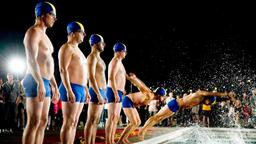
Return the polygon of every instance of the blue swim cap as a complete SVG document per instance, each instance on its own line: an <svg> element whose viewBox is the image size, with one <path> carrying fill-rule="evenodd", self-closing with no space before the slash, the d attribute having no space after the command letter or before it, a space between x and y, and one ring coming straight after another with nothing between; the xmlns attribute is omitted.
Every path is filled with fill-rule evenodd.
<svg viewBox="0 0 256 144"><path fill-rule="evenodd" d="M83 32L84 32L84 27L80 22L74 21L69 23L68 22L67 29L67 33L70 34L72 32L76 32L80 30Z"/></svg>
<svg viewBox="0 0 256 144"><path fill-rule="evenodd" d="M155 91L156 94L161 96L165 96L166 94L166 90L164 88L160 87L158 87Z"/></svg>
<svg viewBox="0 0 256 144"><path fill-rule="evenodd" d="M37 3L37 4L35 8L35 13L36 17L39 17L45 14L50 13L56 16L56 10L53 4L52 4L48 2L41 2Z"/></svg>
<svg viewBox="0 0 256 144"><path fill-rule="evenodd" d="M122 43L119 42L115 44L113 48L114 52L125 52L126 50L126 46Z"/></svg>
<svg viewBox="0 0 256 144"><path fill-rule="evenodd" d="M92 47L93 45L99 43L100 42L104 42L103 37L101 35L97 34L92 34L90 37L89 42Z"/></svg>

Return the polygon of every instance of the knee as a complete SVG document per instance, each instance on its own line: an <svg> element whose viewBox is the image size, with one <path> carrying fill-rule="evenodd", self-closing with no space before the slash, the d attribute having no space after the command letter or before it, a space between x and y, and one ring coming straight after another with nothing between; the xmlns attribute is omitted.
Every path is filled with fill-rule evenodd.
<svg viewBox="0 0 256 144"><path fill-rule="evenodd" d="M28 127L34 128L38 128L40 123L40 121L39 117L36 117L34 116L28 119Z"/></svg>
<svg viewBox="0 0 256 144"><path fill-rule="evenodd" d="M100 118L95 118L93 122L91 123L95 126L97 126L99 124L100 120Z"/></svg>
<svg viewBox="0 0 256 144"><path fill-rule="evenodd" d="M137 127L141 124L141 120L139 120L129 123L133 126L136 126Z"/></svg>
<svg viewBox="0 0 256 144"><path fill-rule="evenodd" d="M153 121L157 121L156 122L161 120L162 118L155 115L149 118L149 119Z"/></svg>
<svg viewBox="0 0 256 144"><path fill-rule="evenodd" d="M47 125L48 119L47 117L44 117L40 119L40 126L44 126L43 127Z"/></svg>
<svg viewBox="0 0 256 144"><path fill-rule="evenodd" d="M97 126L99 122L99 119L93 118L89 118L86 123L86 126L91 127L91 126L95 126L96 125Z"/></svg>
<svg viewBox="0 0 256 144"><path fill-rule="evenodd" d="M141 124L141 120L138 120L136 126L137 127L139 127Z"/></svg>
<svg viewBox="0 0 256 144"><path fill-rule="evenodd" d="M76 121L76 120L72 118L68 118L67 120L64 120L64 125L68 127L75 127Z"/></svg>
<svg viewBox="0 0 256 144"><path fill-rule="evenodd" d="M115 122L119 122L118 121L120 117L119 115L114 115L112 120Z"/></svg>

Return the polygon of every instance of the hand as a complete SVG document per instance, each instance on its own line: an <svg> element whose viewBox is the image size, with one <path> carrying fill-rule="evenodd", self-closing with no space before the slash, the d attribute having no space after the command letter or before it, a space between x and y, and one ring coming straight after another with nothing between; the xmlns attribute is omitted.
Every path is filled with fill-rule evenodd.
<svg viewBox="0 0 256 144"><path fill-rule="evenodd" d="M235 98L236 94L235 93L231 91L232 92L229 92L227 96L228 96L230 100L234 102L236 99Z"/></svg>
<svg viewBox="0 0 256 144"><path fill-rule="evenodd" d="M86 104L88 104L90 101L90 96L88 96L90 95L86 96L85 103Z"/></svg>
<svg viewBox="0 0 256 144"><path fill-rule="evenodd" d="M125 94L127 93L125 89L123 92L123 95L127 95Z"/></svg>
<svg viewBox="0 0 256 144"><path fill-rule="evenodd" d="M44 100L46 92L43 81L41 83L40 81L37 87L37 93L39 101L40 102L42 102Z"/></svg>
<svg viewBox="0 0 256 144"><path fill-rule="evenodd" d="M137 76L133 73L129 73L129 75L130 77L135 78Z"/></svg>
<svg viewBox="0 0 256 144"><path fill-rule="evenodd" d="M73 103L75 102L75 96L73 92L71 91L68 92L67 101Z"/></svg>
<svg viewBox="0 0 256 144"><path fill-rule="evenodd" d="M116 96L115 94L115 103L119 103L120 101L120 99L118 95Z"/></svg>
<svg viewBox="0 0 256 144"><path fill-rule="evenodd" d="M102 105L103 103L104 105L106 101L100 96L99 95L100 98L98 100L98 104Z"/></svg>
<svg viewBox="0 0 256 144"><path fill-rule="evenodd" d="M59 89L55 87L51 87L52 95L52 102L55 104L57 104L59 100L60 95L58 90Z"/></svg>

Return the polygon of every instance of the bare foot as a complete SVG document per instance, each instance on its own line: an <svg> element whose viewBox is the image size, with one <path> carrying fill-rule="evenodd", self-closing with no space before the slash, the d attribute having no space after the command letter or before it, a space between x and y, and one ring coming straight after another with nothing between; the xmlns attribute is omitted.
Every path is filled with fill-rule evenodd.
<svg viewBox="0 0 256 144"><path fill-rule="evenodd" d="M133 144L127 140L129 139L127 139L122 140L126 143L124 144Z"/></svg>
<svg viewBox="0 0 256 144"><path fill-rule="evenodd" d="M143 141L144 140L145 132L141 130L139 130L138 137L140 141Z"/></svg>

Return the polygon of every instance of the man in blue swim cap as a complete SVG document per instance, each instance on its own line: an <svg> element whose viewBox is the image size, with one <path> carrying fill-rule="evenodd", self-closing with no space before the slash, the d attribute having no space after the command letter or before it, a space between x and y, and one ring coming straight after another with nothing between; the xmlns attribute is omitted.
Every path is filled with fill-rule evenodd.
<svg viewBox="0 0 256 144"><path fill-rule="evenodd" d="M60 135L61 143L66 144L70 143L74 143L75 136L76 132L76 127L85 102L89 97L87 85L88 76L87 65L87 60L83 53L79 48L79 44L83 42L85 35L84 27L79 21L74 21L67 24L67 32L68 38L67 42L62 45L58 53L59 63L59 67L61 78L61 82L59 88L60 96L62 103L63 124L62 125Z"/></svg>
<svg viewBox="0 0 256 144"><path fill-rule="evenodd" d="M147 129L152 127L156 124L169 117L173 115L180 109L189 109L202 103L205 98L206 97L210 96L214 96L218 97L227 98L231 100L232 102L236 102L235 95L235 93L233 92L228 92L230 93L224 92L220 92L212 91L214 92L199 90L197 91L188 95L182 98L177 99L173 99L167 103L164 107L160 109L158 113L153 116L152 116L146 121L144 125L139 132L139 138L140 140L144 140L145 132L146 134Z"/></svg>
<svg viewBox="0 0 256 144"><path fill-rule="evenodd" d="M104 51L105 45L104 40L102 36L98 34L92 34L89 39L89 43L91 47L91 53L87 56L88 62L88 66L89 86L90 102L88 108L88 115L85 127L84 126L84 131L85 143L88 144L95 143L97 125L99 122L101 114L103 110L103 107L106 102L106 87L107 89L106 82L105 73L106 67L105 63L102 58L101 59L100 53Z"/></svg>
<svg viewBox="0 0 256 144"><path fill-rule="evenodd" d="M47 2L39 2L35 8L36 20L34 25L29 28L26 32L24 39L24 45L26 54L27 64L27 69L26 74L22 81L26 97L26 101L27 123L24 132L23 131L22 143L25 144L43 143L44 133L47 123L49 108L50 108L51 98L54 103L57 103L59 99L58 87L54 75L54 61L52 55L54 48L49 38L46 34L46 29L52 27L56 20L56 11L54 7L51 3Z"/></svg>
<svg viewBox="0 0 256 144"><path fill-rule="evenodd" d="M154 92L149 88L138 78L137 78L135 74L131 73L125 77L134 85L138 88L139 92L132 93L127 95L123 97L122 104L123 110L129 121L129 123L122 133L118 142L119 143L131 143L128 141L128 137L130 133L138 127L141 123L141 121L138 112L136 108L137 106L148 105L151 101L156 99L159 100L161 96L164 96L165 94L164 92L156 91Z"/></svg>
<svg viewBox="0 0 256 144"><path fill-rule="evenodd" d="M126 71L124 66L122 62L126 55L126 47L123 43L117 42L114 46L113 48L114 52L114 56L108 65L108 84L107 91L106 96L107 94L108 112L108 119L107 119L105 128L106 130L106 143L110 144L114 144L115 143L114 139L117 125L120 115L122 98L125 93L126 75Z"/></svg>
<svg viewBox="0 0 256 144"><path fill-rule="evenodd" d="M35 8L35 15L37 20L39 20L43 21L46 26L48 27L52 27L55 21L57 20L56 15L56 10L54 6L54 5L49 2L46 2L45 1L37 3L36 7ZM46 19L49 19L49 16L52 20L50 21Z"/></svg>

